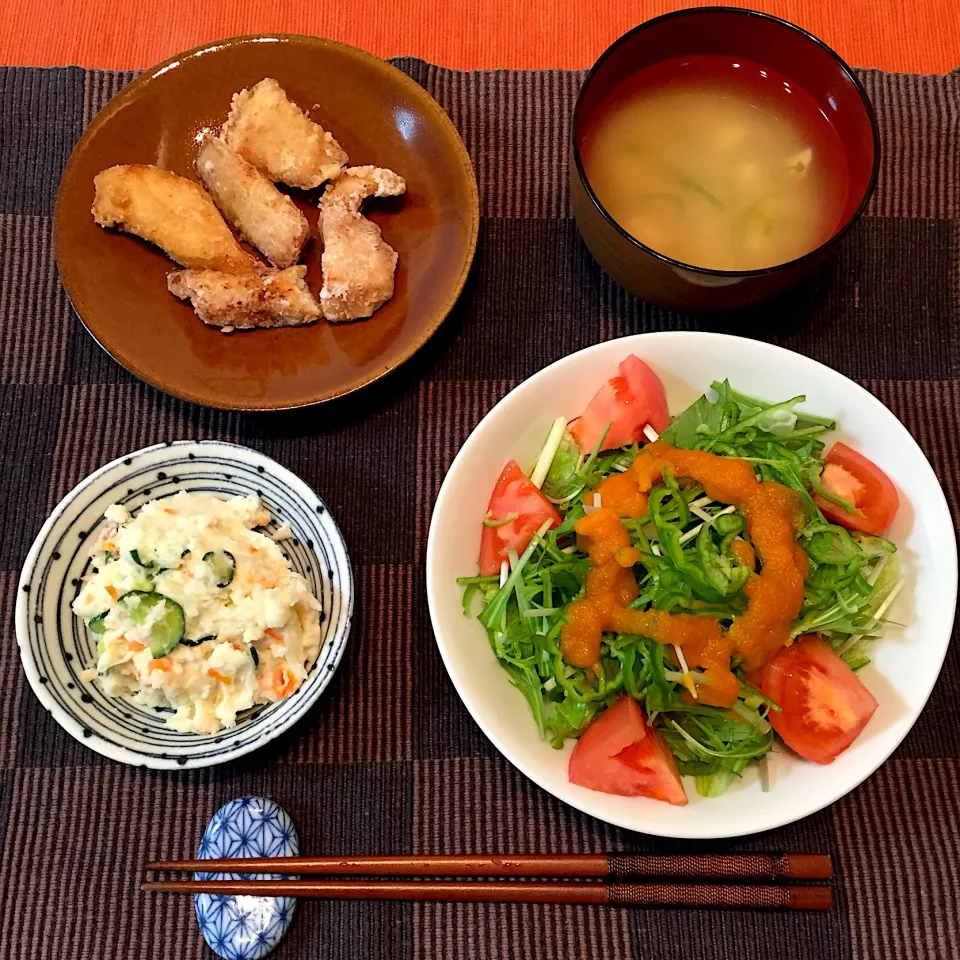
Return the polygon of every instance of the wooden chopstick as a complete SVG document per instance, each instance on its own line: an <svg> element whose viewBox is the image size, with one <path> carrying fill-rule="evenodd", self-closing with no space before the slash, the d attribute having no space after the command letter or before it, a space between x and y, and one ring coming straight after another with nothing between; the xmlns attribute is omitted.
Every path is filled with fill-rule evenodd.
<svg viewBox="0 0 960 960"><path fill-rule="evenodd" d="M287 857L216 860L184 860L148 863L147 869L153 871L188 871L208 873L261 873L333 876L339 875L370 876L553 877L623 879L631 878L741 881L828 880L832 874L830 855L745 853L741 854L630 854L612 853L591 855L362 856L358 857Z"/></svg>
<svg viewBox="0 0 960 960"><path fill-rule="evenodd" d="M471 902L521 902L567 904L590 904L624 907L716 908L788 910L829 910L831 906L831 888L826 886L796 886L666 883L596 883L503 881L499 882L442 882L420 881L390 882L339 880L250 880L204 881L149 881L141 887L146 892L157 892L327 899Z"/></svg>

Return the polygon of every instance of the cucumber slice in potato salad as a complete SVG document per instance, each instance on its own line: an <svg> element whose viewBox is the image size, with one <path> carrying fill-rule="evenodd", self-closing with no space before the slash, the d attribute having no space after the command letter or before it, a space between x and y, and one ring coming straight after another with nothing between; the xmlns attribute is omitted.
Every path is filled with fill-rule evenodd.
<svg viewBox="0 0 960 960"><path fill-rule="evenodd" d="M214 550L203 555L202 559L210 568L214 575L218 587L223 588L231 583L235 574L235 558L230 552L223 550Z"/></svg>
<svg viewBox="0 0 960 960"><path fill-rule="evenodd" d="M173 650L183 638L185 626L184 612L180 605L171 599L159 593L133 590L120 597L118 604L136 625L141 626L149 623L148 636L149 649L154 658L165 656Z"/></svg>

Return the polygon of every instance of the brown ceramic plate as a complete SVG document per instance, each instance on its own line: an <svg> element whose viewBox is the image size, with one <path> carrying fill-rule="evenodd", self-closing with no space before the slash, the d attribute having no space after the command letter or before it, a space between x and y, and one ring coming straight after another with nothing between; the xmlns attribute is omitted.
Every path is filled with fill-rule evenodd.
<svg viewBox="0 0 960 960"><path fill-rule="evenodd" d="M98 343L128 370L162 390L200 404L229 409L276 410L307 406L348 393L376 380L411 357L441 325L461 291L473 257L478 234L479 208L475 177L464 144L444 111L417 83L387 63L351 46L306 36L272 35L235 38L194 49L147 71L115 97L94 120L76 146L62 178L55 215L55 251L62 281L77 313ZM300 107L335 135L354 163L391 167L407 179L408 194L395 200L369 202L367 212L399 255L395 296L369 319L347 324L317 323L306 327L224 334L200 322L189 305L167 293L165 275L175 267L159 250L133 237L98 227L91 216L94 174L117 163L152 163L194 179L195 138L204 128L218 128L226 118L232 94L266 77L274 77ZM320 251L315 238L307 249L308 283L316 294L320 285ZM312 223L316 224L316 196L293 194Z"/></svg>

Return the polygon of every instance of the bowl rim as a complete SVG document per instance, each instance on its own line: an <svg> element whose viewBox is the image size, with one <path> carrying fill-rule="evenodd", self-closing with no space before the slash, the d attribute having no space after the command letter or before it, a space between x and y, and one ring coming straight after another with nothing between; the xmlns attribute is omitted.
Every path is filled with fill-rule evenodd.
<svg viewBox="0 0 960 960"><path fill-rule="evenodd" d="M472 430L452 461L434 501L425 556L425 572L428 608L435 641L449 679L468 712L484 736L511 765L540 788L561 802L591 817L634 832L673 839L716 840L753 835L780 828L806 818L830 806L849 794L887 762L914 727L939 680L952 638L952 626L957 610L958 574L957 539L943 487L932 465L914 437L886 405L859 383L816 359L767 341L751 341L761 348L793 355L821 369L826 377L843 380L847 388L898 423L917 457L920 468L934 483L940 494L936 507L943 513L941 526L952 547L944 556L951 614L940 655L928 687L915 700L912 719L900 738L868 764L862 776L839 789L829 790L802 814L778 814L755 829L718 829L708 833L690 831L682 826L638 825L636 820L592 810L588 798L561 797L539 767L517 757L513 749L488 729L483 717L487 711L476 710L476 696L461 689L447 648L455 646L453 639L440 639L451 635L435 611L439 605L435 583L452 575L449 570L437 571L435 555L442 525L435 521L450 495L450 480L460 461L466 458L473 441L483 426L494 418L499 408L519 391L585 353L610 348L610 344L631 344L630 349L640 349L637 340L678 340L692 342L701 339L727 343L742 343L744 338L724 333L674 330L633 334L593 344L559 358L523 380L493 405ZM536 727L531 723L531 736L536 737Z"/></svg>
<svg viewBox="0 0 960 960"><path fill-rule="evenodd" d="M354 45L323 37L295 32L267 32L236 35L206 42L174 54L148 67L126 84L93 116L73 145L59 180L53 215L53 235L54 257L60 279L74 313L97 345L115 362L139 379L164 393L207 408L242 412L271 413L313 408L353 394L380 381L407 363L431 340L453 311L462 295L476 258L481 216L479 189L475 170L464 140L450 116L428 90L389 61ZM224 49L267 42L301 44L319 50L335 49L345 52L388 76L418 99L437 122L451 133L460 165L468 173L469 203L469 235L463 264L443 310L437 311L437 319L413 342L402 358L371 373L367 378L321 397L290 402L238 404L234 401L214 401L188 390L172 389L141 364L123 359L95 333L75 302L72 269L63 270L61 221L64 216L60 201L62 186L79 162L83 146L131 100L137 97L142 89L170 70L180 67L182 62Z"/></svg>
<svg viewBox="0 0 960 960"><path fill-rule="evenodd" d="M326 504L304 480L268 455L245 445L222 440L210 439L160 442L123 454L103 465L82 479L60 499L40 528L24 560L17 583L14 628L20 661L31 690L42 706L65 732L86 747L110 759L130 766L160 770L188 770L228 763L263 747L301 720L307 711L312 708L331 682L341 661L350 637L355 601L353 569L342 532ZM48 696L34 658L25 648L23 639L28 633L27 623L29 594L26 588L30 586L38 558L57 523L80 493L115 468L127 468L126 461L158 450L197 447L225 450L236 457L236 450L264 462L281 479L299 496L297 485L305 487L322 507L338 536L346 561L342 589L346 602L342 605L340 617L331 634L333 644L337 644L330 666L309 699L299 704L290 715L258 739L217 756L195 758L187 755L183 764L174 756L131 755L127 748L101 736L85 737L81 726L71 717L63 712L54 698ZM302 684L291 698L300 698L303 688ZM252 723L256 724L265 713L262 709Z"/></svg>
<svg viewBox="0 0 960 960"><path fill-rule="evenodd" d="M881 144L878 123L873 105L862 84L848 64L825 42L799 25L769 13L750 9L719 5L686 8L666 13L645 21L630 29L606 48L587 73L578 95L570 127L570 148L576 174L590 201L608 224L623 238L642 252L674 268L700 275L722 278L748 278L765 276L788 270L818 259L843 239L861 217L874 192L878 180L881 157ZM659 252L627 232L606 209L597 196L586 174L577 135L584 96L609 57L637 34L671 19L717 13L750 17L771 21L800 35L820 48L832 59L855 88L868 119L873 145L873 161L870 176L859 203L849 217L824 241L812 250L798 257L767 267L751 270L720 270L693 265Z"/></svg>

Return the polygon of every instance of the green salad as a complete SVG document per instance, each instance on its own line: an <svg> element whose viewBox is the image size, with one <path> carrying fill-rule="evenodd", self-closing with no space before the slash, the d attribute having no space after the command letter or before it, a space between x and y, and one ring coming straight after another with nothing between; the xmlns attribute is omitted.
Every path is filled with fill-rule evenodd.
<svg viewBox="0 0 960 960"><path fill-rule="evenodd" d="M717 383L659 433L659 440L681 450L697 450L749 462L758 481L771 481L795 491L805 516L795 535L809 562L801 604L782 650L749 681L735 653L730 666L739 681L739 694L731 706L703 703L705 673L686 663L682 650L645 635L604 631L595 665L575 666L563 656L563 633L572 604L584 598L592 562L576 529L579 520L604 507L595 491L603 480L629 469L645 444L658 436L648 421L633 433L645 439L605 450L610 434L623 435L621 418L637 407L637 395L618 407L598 395L583 416L606 416L600 436L586 453L562 419L555 424L541 456L524 472L505 470L484 521L484 575L461 577L464 615L479 617L499 663L526 698L540 736L557 748L582 735L625 697L643 709L640 725L668 756L665 769L694 777L698 794L716 798L754 761L761 761L761 782L768 787L765 759L775 744L775 729L794 751L816 762L829 762L859 734L877 704L854 673L869 662L869 645L883 630L888 611L901 586L895 544L866 530L888 526L897 505L878 504L872 476L862 464L825 455L824 435L835 428L834 421L800 410L804 395L772 403L740 393L725 381ZM747 611L753 570L734 541L751 543L749 517L732 505L711 499L702 485L667 472L648 492L645 514L621 519L639 559L632 566L638 591L629 608L714 618L724 632ZM651 765L664 777L663 763L634 762L635 749L604 756L599 733L590 746L605 774L582 785L611 792L664 796L643 779ZM491 556L489 544L503 531L500 553ZM869 461L850 451L891 486L885 475ZM503 503L509 473L514 504ZM532 493L539 486L539 513ZM489 568L502 555L496 573Z"/></svg>

